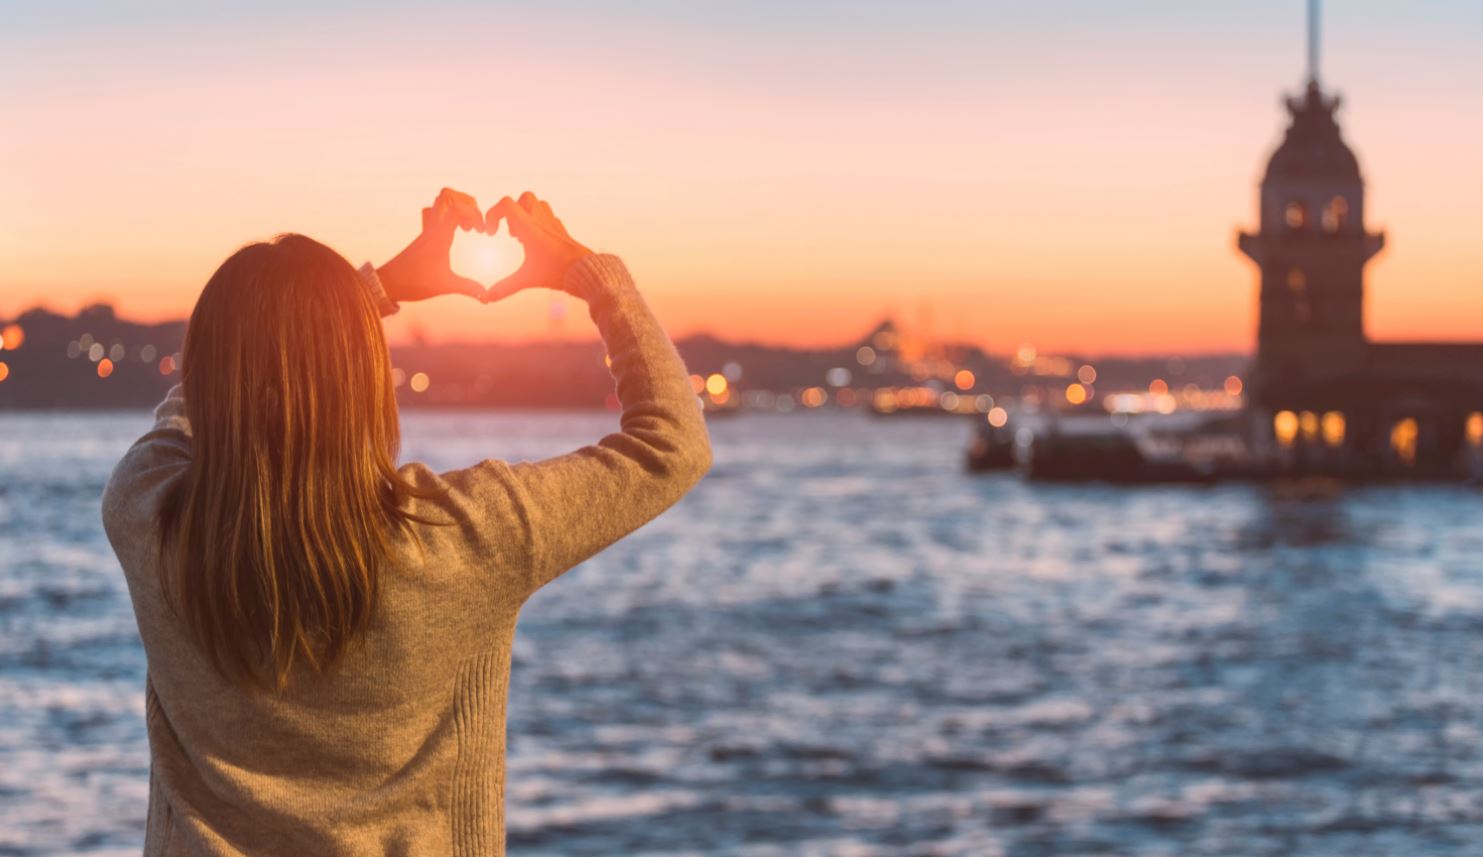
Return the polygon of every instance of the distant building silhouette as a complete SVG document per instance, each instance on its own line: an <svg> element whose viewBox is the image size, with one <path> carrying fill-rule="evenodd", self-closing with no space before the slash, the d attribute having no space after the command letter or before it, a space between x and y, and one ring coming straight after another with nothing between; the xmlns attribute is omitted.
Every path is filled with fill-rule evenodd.
<svg viewBox="0 0 1483 857"><path fill-rule="evenodd" d="M1257 446L1287 458L1294 465L1321 470L1360 466L1421 474L1450 472L1460 465L1469 450L1483 445L1483 343L1373 343L1364 328L1364 268L1384 246L1384 236L1365 229L1365 184L1355 154L1345 142L1335 116L1340 100L1323 92L1316 71L1316 26L1310 25L1310 73L1304 94L1286 101L1291 123L1269 162L1260 190L1259 231L1239 234L1239 247L1260 269L1260 301L1256 361L1246 390Z"/></svg>

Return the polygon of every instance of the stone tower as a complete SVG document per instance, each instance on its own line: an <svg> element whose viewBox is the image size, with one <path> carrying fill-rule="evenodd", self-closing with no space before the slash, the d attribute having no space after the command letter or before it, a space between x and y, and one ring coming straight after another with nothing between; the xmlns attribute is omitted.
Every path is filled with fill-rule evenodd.
<svg viewBox="0 0 1483 857"><path fill-rule="evenodd" d="M1273 408L1296 406L1285 401L1284 388L1302 388L1363 369L1367 349L1363 323L1364 265L1383 247L1383 235L1366 232L1364 225L1364 183L1355 155L1345 143L1334 115L1340 99L1325 95L1316 79L1311 77L1302 96L1286 100L1291 121L1283 141L1271 157L1260 190L1260 231L1240 234L1239 247L1259 268L1260 286L1257 357L1251 392L1257 403Z"/></svg>

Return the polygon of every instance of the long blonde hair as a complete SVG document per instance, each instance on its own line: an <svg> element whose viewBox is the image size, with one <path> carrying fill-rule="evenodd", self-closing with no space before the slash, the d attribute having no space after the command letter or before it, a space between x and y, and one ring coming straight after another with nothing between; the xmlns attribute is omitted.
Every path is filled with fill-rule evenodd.
<svg viewBox="0 0 1483 857"><path fill-rule="evenodd" d="M159 509L160 579L167 600L215 669L230 682L248 688L282 690L297 660L322 673L338 662L355 636L367 626L377 604L381 578L397 531L416 519L403 509L402 497L426 495L396 473L399 429L389 358L377 307L352 266L333 250L304 236L291 234L243 247L224 262L203 289L188 323L183 354L183 388L193 441L189 469Z"/></svg>

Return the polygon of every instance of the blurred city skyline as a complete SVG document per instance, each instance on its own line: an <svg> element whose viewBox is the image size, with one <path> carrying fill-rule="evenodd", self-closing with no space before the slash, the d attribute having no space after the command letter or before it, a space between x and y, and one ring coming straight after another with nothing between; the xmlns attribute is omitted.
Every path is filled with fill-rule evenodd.
<svg viewBox="0 0 1483 857"><path fill-rule="evenodd" d="M63 312L107 300L132 317L184 317L206 277L239 244L283 231L304 231L359 261L386 261L415 231L419 211L445 183L475 194L483 204L530 187L550 199L579 239L623 255L671 332L811 346L847 342L885 313L1001 352L1019 342L1090 355L1250 351L1255 341L1256 272L1235 250L1235 231L1256 222L1256 183L1286 119L1279 100L1303 84L1304 3L1286 0L1231 4L1054 2L1026 6L1000 3L710 5L554 3L535 11L457 3L426 11L401 3L270 4L206 10L180 4L62 3L6 8L0 41L0 111L13 131L0 140L0 318L39 302ZM1369 222L1391 238L1368 278L1370 334L1377 339L1480 339L1483 216L1473 204L1483 186L1480 8L1460 2L1351 2L1326 9L1323 82L1346 99L1340 117L1370 186ZM536 339L548 333L549 298L531 295L487 310L447 299L408 308L387 324L394 341L420 328L431 340ZM586 321L569 308L569 333Z"/></svg>

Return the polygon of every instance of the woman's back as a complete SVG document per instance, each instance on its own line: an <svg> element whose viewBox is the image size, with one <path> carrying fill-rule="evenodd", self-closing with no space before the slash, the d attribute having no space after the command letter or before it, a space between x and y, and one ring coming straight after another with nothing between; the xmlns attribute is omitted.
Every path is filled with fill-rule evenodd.
<svg viewBox="0 0 1483 857"><path fill-rule="evenodd" d="M412 525L398 532L379 575L379 605L330 671L293 670L281 692L263 692L226 679L211 663L163 597L157 515L189 470L193 438L179 387L159 406L156 425L121 460L104 495L103 520L127 577L149 663L146 708L153 763L146 854L498 854L503 852L504 727L511 646L519 609L537 588L647 521L679 499L710 467L708 438L683 364L615 256L587 256L565 272L568 287L585 297L607 345L623 409L620 431L566 456L533 463L483 462L441 475L414 463L396 471L418 491L400 500Z"/></svg>

